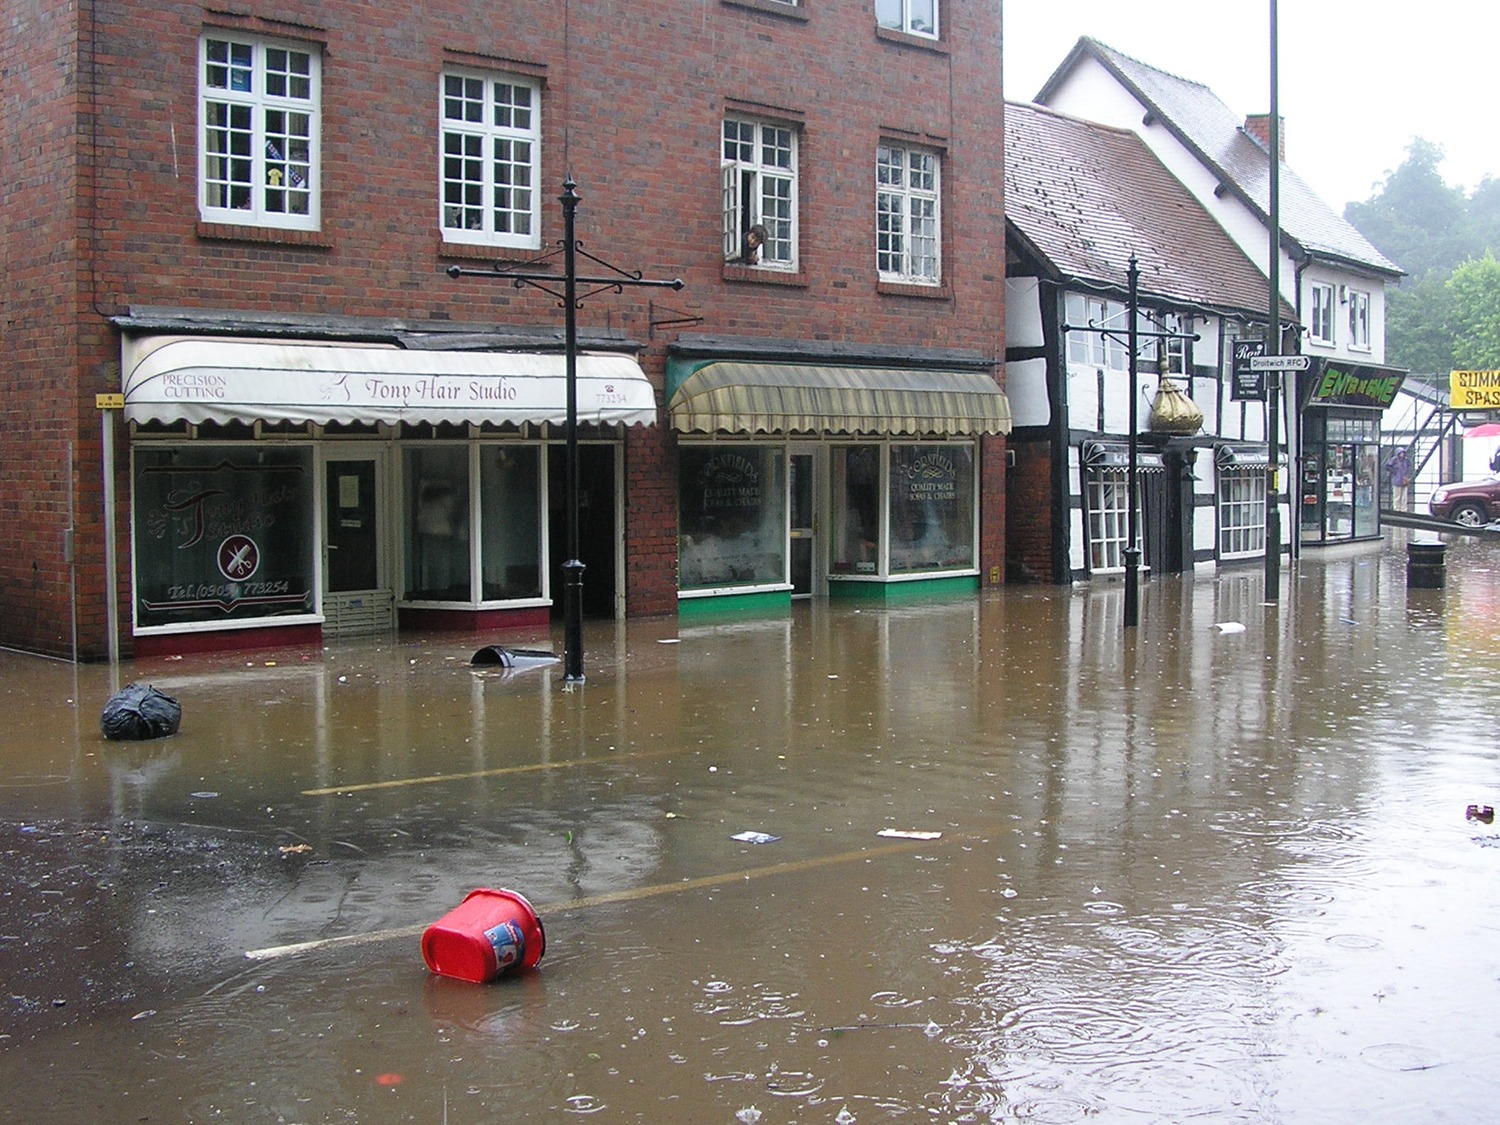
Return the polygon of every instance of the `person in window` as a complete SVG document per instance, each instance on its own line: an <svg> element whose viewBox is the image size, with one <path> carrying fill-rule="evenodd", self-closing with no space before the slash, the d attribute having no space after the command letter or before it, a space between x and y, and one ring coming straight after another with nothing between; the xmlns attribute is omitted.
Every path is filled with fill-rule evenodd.
<svg viewBox="0 0 1500 1125"><path fill-rule="evenodd" d="M743 264L752 265L758 263L761 249L767 240L768 234L767 228L762 224L754 224L745 232L740 260Z"/></svg>

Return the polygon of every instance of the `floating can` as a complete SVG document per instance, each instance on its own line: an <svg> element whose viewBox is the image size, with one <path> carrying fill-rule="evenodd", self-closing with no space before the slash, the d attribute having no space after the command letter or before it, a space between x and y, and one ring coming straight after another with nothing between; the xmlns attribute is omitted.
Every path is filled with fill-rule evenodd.
<svg viewBox="0 0 1500 1125"><path fill-rule="evenodd" d="M479 888L470 892L459 906L425 929L421 941L424 962L433 973L476 983L489 982L508 972L533 968L545 952L545 935L541 920L524 896L506 889Z"/></svg>

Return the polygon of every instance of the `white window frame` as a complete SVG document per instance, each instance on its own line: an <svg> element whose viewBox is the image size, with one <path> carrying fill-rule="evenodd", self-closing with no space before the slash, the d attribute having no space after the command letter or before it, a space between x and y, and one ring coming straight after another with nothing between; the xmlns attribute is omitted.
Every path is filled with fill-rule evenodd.
<svg viewBox="0 0 1500 1125"><path fill-rule="evenodd" d="M1349 349L1368 352L1371 348L1370 321L1371 296L1368 292L1349 289L1348 294Z"/></svg>
<svg viewBox="0 0 1500 1125"><path fill-rule="evenodd" d="M445 243L539 249L541 244L541 86L531 78L447 67L439 80L439 115L438 222Z"/></svg>
<svg viewBox="0 0 1500 1125"><path fill-rule="evenodd" d="M1100 466L1088 469L1084 473L1086 534L1086 548L1090 574L1122 573L1125 568L1124 551L1128 545L1129 517L1129 467Z"/></svg>
<svg viewBox="0 0 1500 1125"><path fill-rule="evenodd" d="M1116 371L1128 371L1128 307L1122 303L1073 291L1066 296L1066 321L1072 330L1068 334L1068 362Z"/></svg>
<svg viewBox="0 0 1500 1125"><path fill-rule="evenodd" d="M1235 466L1222 466L1218 470L1216 497L1218 532L1218 556L1221 561L1257 557L1264 554L1266 543L1266 468L1262 466Z"/></svg>
<svg viewBox="0 0 1500 1125"><path fill-rule="evenodd" d="M875 0L877 25L910 34L935 39L939 36L939 0Z"/></svg>
<svg viewBox="0 0 1500 1125"><path fill-rule="evenodd" d="M212 30L201 36L199 50L198 190L202 221L315 231L320 227L320 192L321 54L315 45Z"/></svg>
<svg viewBox="0 0 1500 1125"><path fill-rule="evenodd" d="M1335 330L1335 289L1332 284L1313 282L1310 286L1310 301L1308 335L1312 342L1332 347L1336 343Z"/></svg>
<svg viewBox="0 0 1500 1125"><path fill-rule="evenodd" d="M798 130L794 125L730 114L724 117L721 132L721 203L723 222L723 251L726 261L738 262L762 269L795 272L798 266ZM754 260L746 260L747 235L754 226L766 228L765 243L754 252Z"/></svg>
<svg viewBox="0 0 1500 1125"><path fill-rule="evenodd" d="M910 284L936 286L941 283L941 162L939 154L932 150L882 142L876 149L876 247L877 269L882 280Z"/></svg>

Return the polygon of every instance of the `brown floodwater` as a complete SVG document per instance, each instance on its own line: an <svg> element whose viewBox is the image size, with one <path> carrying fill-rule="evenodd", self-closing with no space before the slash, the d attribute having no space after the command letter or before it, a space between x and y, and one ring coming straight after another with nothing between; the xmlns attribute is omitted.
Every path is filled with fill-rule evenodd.
<svg viewBox="0 0 1500 1125"><path fill-rule="evenodd" d="M1394 1123L1496 1120L1500 1069L1500 829L1467 816L1467 806L1500 804L1494 684L1500 676L1500 542L1453 541L1444 591L1407 588L1404 533L1382 545L1313 556L1284 568L1281 598L1266 602L1261 568L1143 582L1140 627L1123 630L1121 587L1007 589L974 599L892 606L800 605L786 618L592 625L586 633L586 684L565 691L561 666L512 671L469 663L482 644L554 648L561 638L409 636L300 649L81 667L0 652L0 974L0 1116L24 1122L491 1122L504 1120L698 1122ZM537 970L482 986L430 974L419 934L476 887L509 887L529 897L546 925L547 951ZM98 717L112 690L150 682L182 703L181 732L159 742L105 742Z"/></svg>

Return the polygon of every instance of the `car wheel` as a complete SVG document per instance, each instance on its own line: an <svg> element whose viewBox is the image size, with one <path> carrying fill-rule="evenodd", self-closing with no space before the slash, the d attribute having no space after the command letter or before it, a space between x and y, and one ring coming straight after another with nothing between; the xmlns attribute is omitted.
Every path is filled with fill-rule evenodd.
<svg viewBox="0 0 1500 1125"><path fill-rule="evenodd" d="M1461 526L1470 527L1482 527L1489 522L1487 511L1484 505L1476 501L1465 501L1456 505L1451 512L1450 519Z"/></svg>

